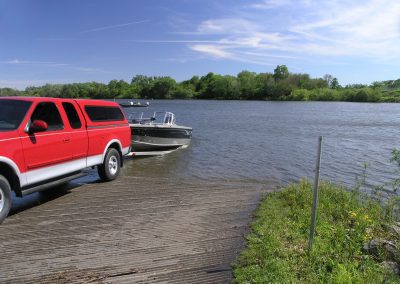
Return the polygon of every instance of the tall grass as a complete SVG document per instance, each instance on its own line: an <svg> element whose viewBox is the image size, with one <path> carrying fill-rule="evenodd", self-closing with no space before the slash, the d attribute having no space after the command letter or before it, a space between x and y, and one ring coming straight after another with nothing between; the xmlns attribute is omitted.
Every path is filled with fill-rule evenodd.
<svg viewBox="0 0 400 284"><path fill-rule="evenodd" d="M255 213L255 219L251 226L252 231L248 238L248 248L240 256L234 266L234 278L239 283L389 283L400 283L399 278L391 272L385 269L371 256L363 254L363 244L370 239L383 237L387 234L381 225L392 222L392 218L378 202L357 192L350 192L339 186L324 182L320 186L316 233L312 252L308 253L307 246L311 215L312 193L310 182L303 180L298 183L287 186L283 191L271 193L266 196Z"/></svg>

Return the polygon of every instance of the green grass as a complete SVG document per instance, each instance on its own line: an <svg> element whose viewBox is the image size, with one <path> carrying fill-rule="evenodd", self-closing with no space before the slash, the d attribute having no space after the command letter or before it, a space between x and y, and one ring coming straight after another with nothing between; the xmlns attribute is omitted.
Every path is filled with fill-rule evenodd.
<svg viewBox="0 0 400 284"><path fill-rule="evenodd" d="M320 186L316 233L312 252L308 253L308 240L311 215L312 191L310 184L304 180L297 184L290 185L282 191L268 194L256 211L251 233L248 237L247 248L240 256L234 265L234 273L235 281L241 283L400 283L399 278L385 269L371 256L363 255L362 248L365 241L374 238L383 237L386 233L381 224L391 222L383 207L372 200L355 193L349 192L343 188L329 183L324 183Z"/></svg>

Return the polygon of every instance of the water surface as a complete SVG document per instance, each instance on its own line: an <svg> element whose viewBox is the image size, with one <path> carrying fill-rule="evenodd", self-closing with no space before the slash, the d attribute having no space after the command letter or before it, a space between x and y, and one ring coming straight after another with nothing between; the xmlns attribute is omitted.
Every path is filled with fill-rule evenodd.
<svg viewBox="0 0 400 284"><path fill-rule="evenodd" d="M274 185L286 184L302 177L313 178L317 151L318 137L323 134L324 138L321 172L321 178L349 186L354 185L356 176L362 173L363 163L368 162L367 172L369 185L381 184L393 177L394 166L389 162L391 149L400 146L398 140L400 136L399 104L381 104L330 102L275 102L253 101L215 101L155 100L150 102L150 108L134 108L133 111L170 111L175 113L178 124L194 127L191 147L160 157L136 159L127 163L124 173L140 177L155 176L170 177L171 179L214 180L219 182L240 181L257 181Z"/></svg>

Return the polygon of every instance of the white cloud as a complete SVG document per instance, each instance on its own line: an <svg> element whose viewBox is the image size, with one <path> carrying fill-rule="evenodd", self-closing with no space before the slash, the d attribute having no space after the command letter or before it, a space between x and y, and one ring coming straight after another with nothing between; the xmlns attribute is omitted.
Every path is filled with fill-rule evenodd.
<svg viewBox="0 0 400 284"><path fill-rule="evenodd" d="M129 26L138 24L145 23L149 22L149 20L140 20L142 21L138 21L126 23L113 25L106 26L94 28L92 29L86 30L79 32L80 34L87 33L95 32L100 31L106 30L119 28Z"/></svg>
<svg viewBox="0 0 400 284"><path fill-rule="evenodd" d="M75 66L71 66L71 68L70 69L78 71L82 73L93 74L112 74L115 72L108 71L104 69L99 68L85 67Z"/></svg>
<svg viewBox="0 0 400 284"><path fill-rule="evenodd" d="M289 0L265 0L260 3L258 3L250 5L251 8L260 9L270 9L277 8L281 6L289 5L292 2Z"/></svg>
<svg viewBox="0 0 400 284"><path fill-rule="evenodd" d="M266 65L293 63L291 67L301 69L301 62L317 62L321 64L346 64L352 60L357 60L363 62L377 62L384 64L398 65L400 61L400 2L396 0L367 0L363 2L348 0L323 0L319 1L309 0L265 0L256 2L249 6L224 10L224 15L218 18L205 19L197 24L192 30L171 32L175 38L163 40L132 40L131 42L162 44L179 44L186 45L189 50L194 51L189 53L193 60L207 57L247 63ZM187 57L184 61L175 59L173 61L186 62L191 60Z"/></svg>
<svg viewBox="0 0 400 284"><path fill-rule="evenodd" d="M245 19L239 18L224 18L222 19L206 20L201 23L198 28L198 32L201 34L216 34L245 33L253 31L257 28L257 24Z"/></svg>
<svg viewBox="0 0 400 284"><path fill-rule="evenodd" d="M170 44L179 43L218 43L218 41L212 40L128 40L129 42L146 43L172 43Z"/></svg>
<svg viewBox="0 0 400 284"><path fill-rule="evenodd" d="M306 49L310 47L313 52L317 52L323 55L356 55L379 59L386 59L400 56L400 35L399 30L400 22L399 18L400 12L400 2L396 1L378 1L374 0L365 2L361 4L354 4L333 2L336 4L326 3L318 13L318 18L315 20L309 20L290 27L289 30L299 35L307 44L303 45Z"/></svg>
<svg viewBox="0 0 400 284"><path fill-rule="evenodd" d="M12 60L4 61L0 61L0 63L10 65L38 65L55 66L68 66L69 64L53 62L43 61L34 61L24 60L14 59Z"/></svg>
<svg viewBox="0 0 400 284"><path fill-rule="evenodd" d="M188 45L189 48L197 52L214 57L227 59L255 64L269 65L274 64L265 59L267 53L271 59L273 56L271 53L272 50L277 51L289 41L293 38L289 35L284 35L278 32L266 32L261 25L257 22L242 18L224 18L204 21L200 24L197 31L199 35L218 37L214 40L205 40L211 44Z"/></svg>
<svg viewBox="0 0 400 284"><path fill-rule="evenodd" d="M41 61L25 60L13 59L6 61L0 61L0 64L2 64L14 66L18 66L29 72L36 70L36 68L53 68L51 69L57 68L57 70L71 71L83 73L88 74L111 74L115 73L101 68L96 68L76 65L64 63L60 63L47 61Z"/></svg>
<svg viewBox="0 0 400 284"><path fill-rule="evenodd" d="M224 49L224 47L217 45L202 45L198 44L196 45L191 45L190 48L195 51L203 53L210 55L215 58L231 58L232 56L232 54L228 52Z"/></svg>
<svg viewBox="0 0 400 284"><path fill-rule="evenodd" d="M11 88L20 90L24 89L28 86L40 86L45 84L49 82L45 80L0 80L0 88Z"/></svg>
<svg viewBox="0 0 400 284"><path fill-rule="evenodd" d="M311 0L292 2L288 0L267 0L254 4L248 12L237 14L241 17L230 17L211 19L201 22L193 36L209 36L213 38L213 45L187 46L193 50L207 55L239 61L247 60L252 61L265 60L265 56L288 58L309 59L317 57L326 59L338 57L355 57L370 60L392 62L396 59L400 61L400 2L393 0L371 0L360 2L346 0L340 1L320 1L316 3ZM279 14L274 11L260 12L261 8L279 8ZM296 5L296 9L293 9L292 5Z"/></svg>
<svg viewBox="0 0 400 284"><path fill-rule="evenodd" d="M300 60L304 60L304 58L300 57L293 56L287 55L282 55L266 53L248 52L240 52L240 54L246 55L253 56L261 58L266 58L283 59L291 59Z"/></svg>
<svg viewBox="0 0 400 284"><path fill-rule="evenodd" d="M3 62L6 64L21 64L21 61L17 60L19 59L16 59L7 61Z"/></svg>
<svg viewBox="0 0 400 284"><path fill-rule="evenodd" d="M72 41L76 39L70 38L37 38L37 40L46 41L56 41L54 42L61 41Z"/></svg>

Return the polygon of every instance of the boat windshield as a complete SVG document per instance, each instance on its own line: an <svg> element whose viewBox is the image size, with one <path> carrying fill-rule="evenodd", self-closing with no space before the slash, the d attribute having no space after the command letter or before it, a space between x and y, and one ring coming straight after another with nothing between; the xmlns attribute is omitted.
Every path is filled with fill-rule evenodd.
<svg viewBox="0 0 400 284"><path fill-rule="evenodd" d="M21 123L27 112L32 103L32 102L20 100L16 100L0 99L0 131L11 131L17 129Z"/></svg>
<svg viewBox="0 0 400 284"><path fill-rule="evenodd" d="M129 115L128 120L132 122L132 123L143 124L164 125L166 124L169 125L175 124L175 117L173 113L171 112L154 112L152 116L147 116L142 112L140 113L134 112Z"/></svg>

